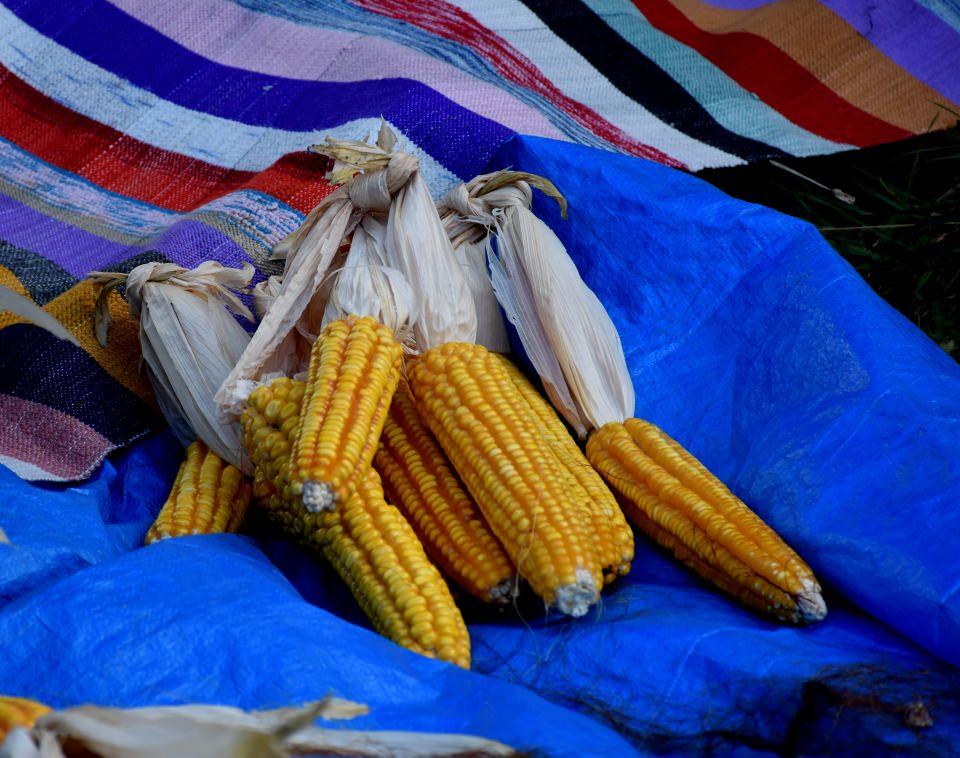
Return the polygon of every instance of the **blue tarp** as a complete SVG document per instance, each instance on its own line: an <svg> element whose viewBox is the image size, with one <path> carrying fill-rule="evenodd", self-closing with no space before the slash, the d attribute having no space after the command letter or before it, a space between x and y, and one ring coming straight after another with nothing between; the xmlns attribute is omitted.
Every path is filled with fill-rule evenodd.
<svg viewBox="0 0 960 758"><path fill-rule="evenodd" d="M809 629L786 627L755 616L701 583L640 537L633 573L605 595L603 605L585 619L567 621L526 606L498 613L468 608L475 666L471 673L413 655L374 635L330 570L287 541L231 535L184 538L138 549L168 488L181 454L171 436L163 432L110 459L92 479L76 487L30 485L0 468L0 524L12 544L0 547L0 690L64 706L88 702L125 706L203 701L257 708L299 703L331 693L368 703L372 711L351 726L471 732L551 755L681 754L711 749L748 754L880 750L947 754L960 740L960 494L960 367L882 301L807 223L731 199L696 178L644 161L546 140L517 137L491 163L551 176L570 201L570 219L562 222L549 201L539 197L536 209L559 234L619 327L638 395L637 414L663 426L726 481L802 554L825 584L831 615ZM935 722L923 729L919 702Z"/></svg>

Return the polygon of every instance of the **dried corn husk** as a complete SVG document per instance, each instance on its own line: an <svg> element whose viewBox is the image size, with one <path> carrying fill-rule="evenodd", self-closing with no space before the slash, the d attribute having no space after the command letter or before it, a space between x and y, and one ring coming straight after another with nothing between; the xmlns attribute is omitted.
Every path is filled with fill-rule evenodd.
<svg viewBox="0 0 960 758"><path fill-rule="evenodd" d="M324 314L323 325L348 315L373 317L389 327L397 334L402 336L416 321L414 294L410 285L399 271L386 265L385 241L387 229L384 223L371 216L366 216L353 232L348 254L343 265L336 274L335 284L331 290Z"/></svg>
<svg viewBox="0 0 960 758"><path fill-rule="evenodd" d="M263 280L253 287L252 294L254 310L259 320L263 318L269 306L279 293L282 282L282 278L277 275L271 275L267 279Z"/></svg>
<svg viewBox="0 0 960 758"><path fill-rule="evenodd" d="M302 226L279 245L287 260L281 285L249 343L217 391L215 401L225 421L237 420L243 408L243 400L249 393L252 383L270 372L295 373L303 352L294 329L308 309L323 280L341 241L349 229L353 207L346 194L338 191L328 196L310 213Z"/></svg>
<svg viewBox="0 0 960 758"><path fill-rule="evenodd" d="M475 342L477 330L477 314L472 295L463 272L453 252L452 246L424 181L417 172L397 194L389 209L385 242L386 263L401 272L411 285L418 308L413 331L418 345L422 351L449 342Z"/></svg>
<svg viewBox="0 0 960 758"><path fill-rule="evenodd" d="M0 312L10 312L34 325L42 328L54 336L80 347L79 343L75 337L56 319L31 300L6 286L0 285Z"/></svg>
<svg viewBox="0 0 960 758"><path fill-rule="evenodd" d="M315 719L349 719L369 712L366 706L334 698L299 708L246 712L233 707L193 705L125 709L84 706L53 712L40 719L32 731L18 730L0 750L14 758L51 758L64 755L63 746L67 746L70 755L80 752L112 758L163 758L174 755L196 758L234 756L238 758L283 757L295 755L408 756L513 756L516 752L502 743L473 736L416 732L360 731L312 726Z"/></svg>
<svg viewBox="0 0 960 758"><path fill-rule="evenodd" d="M450 247L419 171L417 158L395 149L396 137L383 123L376 144L327 138L324 143L310 148L335 160L328 178L343 185L322 201L307 217L302 226L277 246L275 255L286 260L281 286L243 355L216 395L217 402L226 417L238 417L252 384L277 371L291 375L302 369L300 341L288 337L297 330L308 340L319 331L319 317L326 309L335 259L340 245L368 214L387 222L382 251L387 268L396 270L410 284L419 303L423 295L414 284L415 254L420 254L419 265L430 259L431 250L440 245ZM423 305L409 317L417 322L415 328L432 332L445 328L446 323L468 322L462 332L473 335L475 320L465 282L460 290L422 298ZM394 288L391 298L405 299L398 278L381 267L384 282ZM460 307L450 307L447 300L458 297ZM442 315L435 314L440 304L445 307Z"/></svg>
<svg viewBox="0 0 960 758"><path fill-rule="evenodd" d="M239 424L224 424L219 420L213 395L244 351L250 337L232 314L237 314L251 321L253 316L233 291L248 285L254 271L250 263L238 270L208 260L191 271L172 263L149 263L136 267L128 274L112 272L92 272L89 278L102 286L96 304L96 335L101 344L106 345L110 321L107 300L110 290L124 283L131 315L139 320L141 347L148 374L162 412L179 440L185 445L199 437L220 457L237 466L243 465L241 434Z"/></svg>
<svg viewBox="0 0 960 758"><path fill-rule="evenodd" d="M478 198L478 193L492 174L475 178L470 183L457 185L437 204L442 223L452 245L475 305L477 321L476 343L494 352L507 353L510 349L509 340L502 312L493 291L487 265L490 242L490 233L494 223L493 211L496 206L486 198ZM506 189L506 193L519 191L522 195L517 199L529 205L529 189L526 185L520 186L515 185ZM522 197L524 187L528 196Z"/></svg>
<svg viewBox="0 0 960 758"><path fill-rule="evenodd" d="M477 176L468 183L457 185L437 204L443 224L454 246L462 256L461 262L471 287L478 318L477 342L496 352L509 352L510 348L506 328L493 284L505 275L503 268L494 256L492 242L508 208L517 207L529 208L532 201L532 189L527 179L531 178L559 201L565 213L565 200L548 181L530 175L504 171ZM515 325L532 362L543 380L544 388L557 408L575 412L575 406L566 387L560 366L548 345L542 326L532 308L535 298L527 280L521 277L514 280L513 287L502 288L502 295L506 300L505 310ZM581 425L574 428L580 435L585 431ZM482 260L477 260L477 253L483 254Z"/></svg>
<svg viewBox="0 0 960 758"><path fill-rule="evenodd" d="M547 180L524 173L504 171L488 177L478 196L495 195L500 206L492 211L497 239L496 252L491 249L489 259L493 289L509 320L515 325L526 352L556 407L581 437L590 429L611 421L620 421L633 415L635 396L618 333L604 307L582 279L563 245L550 228L529 210L529 202L513 201L506 190L514 186L513 198L530 196L521 190L524 184L535 186L558 198L560 193Z"/></svg>

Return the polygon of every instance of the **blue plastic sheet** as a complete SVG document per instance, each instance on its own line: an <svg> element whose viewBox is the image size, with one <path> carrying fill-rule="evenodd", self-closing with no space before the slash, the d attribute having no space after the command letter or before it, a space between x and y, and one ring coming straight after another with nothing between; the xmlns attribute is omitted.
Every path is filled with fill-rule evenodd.
<svg viewBox="0 0 960 758"><path fill-rule="evenodd" d="M707 749L746 754L888 751L949 753L960 737L960 608L960 566L955 547L960 528L960 374L958 366L877 297L807 224L731 199L695 178L643 161L544 140L521 138L508 143L493 162L552 177L570 201L571 219L561 222L547 200L536 201L614 317L621 333L638 396L637 414L660 424L704 460L800 551L827 586L828 620L811 628L786 628L744 610L703 584L640 538L633 573L605 595L603 605L585 619L566 621L529 605L498 613L467 608L475 657L472 673L414 655L375 635L328 568L283 539L232 536L191 537L137 549L169 486L180 455L170 434L157 435L110 459L92 479L77 487L29 486L0 468L0 524L12 544L0 546L0 692L30 696L61 706L90 702L126 706L203 701L257 708L304 702L331 693L369 703L372 713L350 724L359 728L419 729L480 734L550 755L684 754ZM935 723L923 728L920 702Z"/></svg>

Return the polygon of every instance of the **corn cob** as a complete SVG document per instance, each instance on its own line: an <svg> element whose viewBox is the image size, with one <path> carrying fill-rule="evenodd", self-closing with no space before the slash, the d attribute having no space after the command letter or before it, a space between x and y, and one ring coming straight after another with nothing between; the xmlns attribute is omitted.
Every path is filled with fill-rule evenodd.
<svg viewBox="0 0 960 758"><path fill-rule="evenodd" d="M388 501L396 506L411 524L432 560L457 584L486 602L507 602L517 587L512 563L460 481L443 452L419 417L408 383L402 379L392 402L373 465L382 478Z"/></svg>
<svg viewBox="0 0 960 758"><path fill-rule="evenodd" d="M291 481L291 442L298 426L301 406L306 389L304 383L281 377L272 380L270 384L257 387L249 396L247 409L241 417L244 444L255 466L254 486L257 501L261 503L267 498L261 492L269 482L271 491L284 502L299 503L299 495ZM269 511L274 520L281 517L286 519L279 525L296 537L304 540L308 512L304 509L292 508Z"/></svg>
<svg viewBox="0 0 960 758"><path fill-rule="evenodd" d="M634 553L633 532L613 494L590 464L553 407L540 393L518 367L504 355L497 356L514 385L539 423L542 436L568 475L568 488L577 494L576 500L587 509L587 517L591 525L599 558L604 570L605 583L610 584L616 577L628 574Z"/></svg>
<svg viewBox="0 0 960 758"><path fill-rule="evenodd" d="M240 471L232 465L227 464L201 441L195 441L188 446L185 460L181 465L168 498L146 536L145 545L164 539L193 534L207 534L238 531L250 502L250 488Z"/></svg>
<svg viewBox="0 0 960 758"><path fill-rule="evenodd" d="M633 522L700 575L750 605L781 619L795 623L816 621L824 617L827 611L816 579L804 562L755 514L679 444L654 425L636 418L621 423L611 422L592 432L587 444L587 457L619 497Z"/></svg>
<svg viewBox="0 0 960 758"><path fill-rule="evenodd" d="M399 379L402 348L389 328L368 317L349 317L327 324L312 349L303 403L292 451L294 473L292 483L304 506L312 512L334 508L349 495L359 478L371 464L392 397Z"/></svg>
<svg viewBox="0 0 960 758"><path fill-rule="evenodd" d="M490 525L522 575L548 605L556 605L564 614L582 616L598 597L603 583L602 572L583 513L574 504L567 489L565 474L553 454L543 444L535 417L530 413L499 360L482 346L465 343L447 343L427 351L409 370L409 378L421 417L440 443Z"/></svg>
<svg viewBox="0 0 960 758"><path fill-rule="evenodd" d="M50 708L40 702L24 698L5 696L0 696L0 744L2 744L8 732L14 728L19 727L30 729L38 718L50 712Z"/></svg>
<svg viewBox="0 0 960 758"><path fill-rule="evenodd" d="M290 399L303 391L303 383L281 378L252 392L241 420L245 441L256 468L254 489L269 518L312 547L320 550L344 580L378 632L414 652L470 667L470 644L466 626L443 578L429 561L412 529L397 509L385 502L380 477L370 468L334 511L309 512L297 499L282 494L289 491L289 450L298 411Z"/></svg>

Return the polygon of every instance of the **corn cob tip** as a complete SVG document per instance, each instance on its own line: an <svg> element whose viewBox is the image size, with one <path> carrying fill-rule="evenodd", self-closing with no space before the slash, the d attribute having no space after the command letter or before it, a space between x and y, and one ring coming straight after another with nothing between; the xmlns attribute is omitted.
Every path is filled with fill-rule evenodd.
<svg viewBox="0 0 960 758"><path fill-rule="evenodd" d="M818 583L808 578L803 580L803 590L797 594L795 598L801 622L806 623L813 623L823 620L827 614L827 606L821 594L821 589Z"/></svg>
<svg viewBox="0 0 960 758"><path fill-rule="evenodd" d="M586 614L591 606L598 600L599 595L593 574L589 570L579 567L575 572L575 582L558 588L555 594L555 602L558 609L563 613L572 617L577 618Z"/></svg>
<svg viewBox="0 0 960 758"><path fill-rule="evenodd" d="M317 513L334 510L336 503L336 496L334 490L330 485L323 482L311 481L305 481L302 485L301 497L304 508L310 513Z"/></svg>
<svg viewBox="0 0 960 758"><path fill-rule="evenodd" d="M518 585L516 577L512 576L502 580L489 591L489 601L496 604L506 604L512 601L518 595Z"/></svg>

